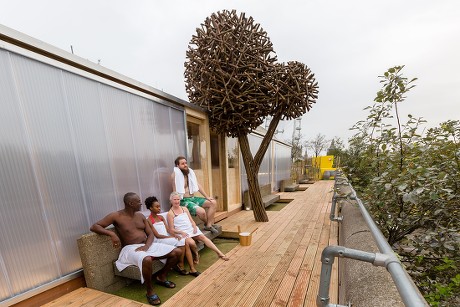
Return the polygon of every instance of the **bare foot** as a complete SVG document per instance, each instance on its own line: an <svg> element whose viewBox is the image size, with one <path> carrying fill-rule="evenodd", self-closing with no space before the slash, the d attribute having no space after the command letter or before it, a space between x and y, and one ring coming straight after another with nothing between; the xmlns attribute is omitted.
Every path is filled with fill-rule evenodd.
<svg viewBox="0 0 460 307"><path fill-rule="evenodd" d="M229 259L230 258L223 254L218 256L220 257L218 258L220 258L225 261L228 261Z"/></svg>
<svg viewBox="0 0 460 307"><path fill-rule="evenodd" d="M196 252L193 252L193 263L195 264L199 264L199 261L200 257L198 251L194 251Z"/></svg>

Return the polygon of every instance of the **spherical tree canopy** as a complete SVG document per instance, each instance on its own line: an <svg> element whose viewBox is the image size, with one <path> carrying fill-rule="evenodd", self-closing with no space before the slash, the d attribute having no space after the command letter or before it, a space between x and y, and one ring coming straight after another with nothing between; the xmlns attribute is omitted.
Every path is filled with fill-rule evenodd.
<svg viewBox="0 0 460 307"><path fill-rule="evenodd" d="M313 103L315 103L318 96L318 85L311 70L304 64L296 61L292 61L285 64L274 64L271 75L273 87L273 94L270 96L273 98L271 115L282 112L282 119L293 119L301 116L311 109Z"/></svg>
<svg viewBox="0 0 460 307"><path fill-rule="evenodd" d="M259 126L272 109L270 95L273 90L273 86L270 82L272 74L270 72L276 59L272 44L266 32L250 17L246 17L244 13L237 15L236 11L224 11L213 14L207 18L192 38L186 53L185 72L186 89L190 102L208 110L210 126L214 131L235 137L241 134L248 134Z"/></svg>

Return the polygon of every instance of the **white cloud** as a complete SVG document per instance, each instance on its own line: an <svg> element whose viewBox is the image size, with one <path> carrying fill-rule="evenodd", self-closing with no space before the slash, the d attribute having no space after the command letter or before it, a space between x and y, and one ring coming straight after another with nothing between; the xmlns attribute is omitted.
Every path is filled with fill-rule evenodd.
<svg viewBox="0 0 460 307"><path fill-rule="evenodd" d="M306 138L312 138L320 132L330 138L336 135L345 139L353 134L348 129L356 122L367 115L361 110L372 102L380 86L378 76L394 65L405 65L404 74L408 77L419 77L417 84L401 107L401 112L425 117L432 126L446 119L460 119L460 75L460 39L460 2L453 0L442 1L414 0L399 1L393 0L382 2L358 0L347 1L333 0L300 1L242 0L153 1L149 0L129 1L65 1L61 0L31 1L4 1L0 13L0 23L70 52L71 44L76 54L111 69L183 99L187 99L183 78L185 54L188 44L197 27L213 12L224 9L233 9L251 16L268 32L280 61L296 60L307 64L315 74L320 86L319 100L310 112L304 116L301 133ZM284 139L292 136L292 123L283 123Z"/></svg>

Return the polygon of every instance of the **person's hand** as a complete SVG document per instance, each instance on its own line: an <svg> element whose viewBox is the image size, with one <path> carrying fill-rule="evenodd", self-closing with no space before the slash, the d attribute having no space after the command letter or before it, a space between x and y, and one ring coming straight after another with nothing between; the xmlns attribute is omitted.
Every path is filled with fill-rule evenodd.
<svg viewBox="0 0 460 307"><path fill-rule="evenodd" d="M111 237L113 247L116 248L120 248L121 246L121 242L118 236L114 233Z"/></svg>
<svg viewBox="0 0 460 307"><path fill-rule="evenodd" d="M193 233L196 234L197 232L197 227L195 224L193 227Z"/></svg>
<svg viewBox="0 0 460 307"><path fill-rule="evenodd" d="M141 246L135 249L136 253L138 251L147 251L148 249L147 245L142 245L144 246Z"/></svg>

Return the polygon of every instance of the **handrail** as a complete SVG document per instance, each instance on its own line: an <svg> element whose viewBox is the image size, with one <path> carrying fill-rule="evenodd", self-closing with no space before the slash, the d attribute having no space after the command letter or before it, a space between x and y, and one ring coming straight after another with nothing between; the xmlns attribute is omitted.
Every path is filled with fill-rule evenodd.
<svg viewBox="0 0 460 307"><path fill-rule="evenodd" d="M404 304L411 307L428 306L427 302L420 293L400 262L395 253L359 198L356 193L351 184L347 183L352 192L349 198L356 201L363 217L372 234L381 253L369 253L361 251L349 249L339 246L330 246L325 248L322 253L322 267L320 279L320 287L317 302L317 306L341 306L334 304L329 304L329 290L332 264L335 257L341 257L370 262L377 266L383 266L388 270L392 278ZM331 211L331 220L342 221L338 218L335 218ZM339 173L340 172L336 171L335 180L336 185ZM345 185L342 181L340 184Z"/></svg>

